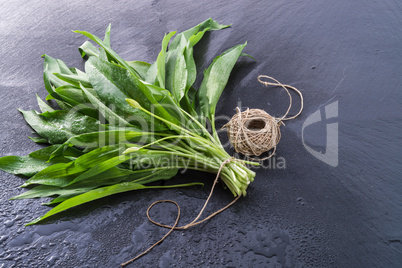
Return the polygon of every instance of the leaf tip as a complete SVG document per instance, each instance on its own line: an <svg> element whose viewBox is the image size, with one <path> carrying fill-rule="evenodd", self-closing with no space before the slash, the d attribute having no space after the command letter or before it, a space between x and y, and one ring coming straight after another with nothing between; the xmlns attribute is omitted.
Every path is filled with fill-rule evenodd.
<svg viewBox="0 0 402 268"><path fill-rule="evenodd" d="M73 33L77 33L82 34L84 35L84 31L76 30L72 30Z"/></svg>
<svg viewBox="0 0 402 268"><path fill-rule="evenodd" d="M40 217L24 225L27 226L34 225L38 223L38 222L42 220L42 217Z"/></svg>

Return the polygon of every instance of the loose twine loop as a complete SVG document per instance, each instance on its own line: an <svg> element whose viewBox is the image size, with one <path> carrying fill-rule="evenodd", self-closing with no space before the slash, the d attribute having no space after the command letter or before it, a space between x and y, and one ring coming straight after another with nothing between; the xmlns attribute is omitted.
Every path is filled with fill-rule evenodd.
<svg viewBox="0 0 402 268"><path fill-rule="evenodd" d="M151 250L160 243L175 230L183 230L202 223L208 220L218 214L222 212L234 204L240 197L239 194L234 200L224 207L211 214L207 217L199 221L197 220L200 218L204 211L213 193L213 191L218 181L221 171L225 165L233 161L237 161L243 163L243 161L236 159L232 157L224 161L221 165L218 171L217 175L215 179L208 197L199 213L195 219L191 222L183 226L177 226L179 221L181 212L178 203L172 200L159 200L154 202L148 207L147 212L147 217L149 221L158 226L170 229L168 233L165 234L161 239L146 250L132 259L120 265L123 267L133 262L149 252ZM150 211L157 203L171 203L176 205L178 211L175 223L171 226L159 223L153 220L150 216Z"/></svg>
<svg viewBox="0 0 402 268"><path fill-rule="evenodd" d="M303 97L301 92L293 86L282 84L277 80L269 76L263 75L259 75L257 80L266 86L281 86L287 93L290 100L289 106L284 116L277 118L273 117L264 111L259 109L248 109L242 113L237 106L237 112L227 124L221 128L227 128L230 143L234 146L235 150L247 156L251 159L259 161L265 160L273 156L281 137L280 126L284 121L296 118L303 111ZM240 194L231 202L224 207L218 210L201 220L199 220L205 209L211 197L222 170L225 165L233 161L237 161L244 164L242 160L231 157L223 162L220 166L208 197L196 218L191 222L183 226L177 226L179 221L181 212L178 203L172 200L159 200L152 203L148 208L146 213L148 220L157 226L170 229L162 238L146 250L132 259L120 265L123 267L133 262L146 254L163 241L175 230L183 230L202 223L222 212L234 204L240 198ZM177 216L175 222L172 226L159 223L153 220L150 216L150 211L155 205L161 203L173 203L177 208ZM299 111L296 115L290 117L286 117L291 109L292 103L292 98L288 89L292 89L300 96L301 102L301 107ZM256 159L248 156L253 155L259 156L263 153L273 149L269 156L261 159ZM262 78L270 79L275 82L262 81Z"/></svg>

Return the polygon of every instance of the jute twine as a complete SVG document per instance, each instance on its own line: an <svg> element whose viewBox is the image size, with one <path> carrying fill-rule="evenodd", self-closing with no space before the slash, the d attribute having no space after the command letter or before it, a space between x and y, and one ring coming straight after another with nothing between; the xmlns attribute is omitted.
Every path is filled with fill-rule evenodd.
<svg viewBox="0 0 402 268"><path fill-rule="evenodd" d="M236 107L237 112L228 123L223 126L222 129L226 128L228 133L229 141L234 147L235 151L243 154L247 156L253 155L260 156L261 154L272 150L269 156L259 159L248 157L254 160L262 161L272 157L275 153L277 144L279 143L281 136L280 127L283 121L296 118L303 111L303 97L301 92L293 86L282 84L277 80L269 76L263 75L258 76L258 81L266 86L280 86L286 91L289 97L290 101L287 111L281 118L277 118L273 117L263 110L259 109L248 109L242 113L238 107ZM295 115L291 117L286 117L288 114L292 106L292 97L288 89L292 89L300 96L301 102L301 106L299 112ZM261 79L268 79L275 82L265 81Z"/></svg>
<svg viewBox="0 0 402 268"><path fill-rule="evenodd" d="M172 200L159 200L154 202L148 207L147 212L147 217L149 221L158 226L170 229L162 238L146 250L141 253L134 258L120 265L123 267L133 262L146 254L156 246L162 242L168 236L175 230L183 230L202 223L206 221L225 210L235 203L240 197L239 194L234 200L224 207L215 212L211 214L207 217L203 219L198 221L198 220L202 215L213 193L213 191L218 181L220 173L225 165L233 161L237 161L243 163L241 160L236 159L232 157L224 161L221 165L218 171L217 175L215 179L208 197L199 213L195 219L191 222L183 226L177 226L179 221L181 212L178 203ZM159 223L153 220L150 216L150 211L153 206L159 203L172 203L176 206L178 211L175 223L171 226Z"/></svg>
<svg viewBox="0 0 402 268"><path fill-rule="evenodd" d="M259 109L248 109L242 113L238 107L237 112L227 124L222 128L227 128L230 143L233 145L236 151L248 156L252 155L259 156L263 153L273 149L273 152L267 157L260 159L250 158L255 160L262 161L273 156L276 150L276 146L281 138L280 127L283 121L292 119L298 116L303 110L303 97L301 92L297 89L289 85L285 85L273 78L265 75L260 75L257 80L266 86L280 86L286 91L290 99L290 103L287 112L280 118L275 118L264 111ZM172 200L159 200L152 203L147 210L147 216L148 220L157 226L170 229L162 238L140 254L134 258L120 265L123 267L133 262L146 254L163 241L175 230L181 230L189 228L202 223L222 212L234 204L240 198L240 194L231 202L227 205L203 219L199 220L203 213L211 197L222 170L225 165L233 161L237 161L245 164L241 160L231 157L223 162L220 166L208 197L196 218L191 222L182 226L177 226L179 221L181 212L178 203ZM175 222L172 226L159 223L154 220L150 217L150 211L155 205L161 203L173 203L177 208L178 213ZM291 117L287 117L292 105L292 98L288 89L292 89L299 94L301 101L301 107L298 113ZM263 81L262 78L269 79L274 82Z"/></svg>

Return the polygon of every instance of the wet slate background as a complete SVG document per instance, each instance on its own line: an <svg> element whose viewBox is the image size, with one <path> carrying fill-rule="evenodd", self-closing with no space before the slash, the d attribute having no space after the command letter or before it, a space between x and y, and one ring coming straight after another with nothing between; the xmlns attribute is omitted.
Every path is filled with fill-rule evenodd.
<svg viewBox="0 0 402 268"><path fill-rule="evenodd" d="M256 63L245 57L239 61L219 105L218 115L231 116L239 100L244 107L262 108L274 115L280 116L287 108L287 95L279 90L265 89L256 80L257 74L267 74L302 90L305 97L305 109L302 115L282 128L283 136L275 159L286 162L286 168L282 169L271 163L271 168L259 169L254 183L249 187L248 195L227 211L206 223L186 231L176 231L163 243L131 267L400 267L402 263L402 210L401 154L402 54L402 8L399 0L371 1L323 1L319 0L297 1L220 1L214 4L207 1L67 1L20 1L0 2L0 92L1 96L0 155L24 155L40 147L27 139L30 130L16 108L36 109L35 94L46 97L42 79L42 53L63 59L70 66L84 67L77 49L86 39L70 30L79 29L102 35L108 23L112 22L112 46L127 60L155 61L164 32L175 30L184 30L211 16L222 23L233 23L232 28L212 33L197 47L196 56L200 70L204 69L218 53L238 43L249 41L245 51L256 58ZM2 172L0 176L0 267L115 267L137 254L161 237L166 232L150 224L145 217L146 208L152 201L169 198L180 202L183 211L182 224L190 221L207 197L213 176L192 171L181 175L173 182L203 181L207 187L126 193L97 201L66 213L45 225L24 227L24 223L46 212L48 208L41 206L41 200L8 201L11 197L21 192L22 179ZM324 154L327 139L334 139L334 132L327 137L326 124L338 124L338 165L332 167L309 153L304 145ZM306 126L302 137L303 124L315 113L325 119L325 108L330 104L338 105L336 117ZM232 196L219 186L208 210L214 211L230 201ZM155 217L168 223L175 220L174 206L162 205L154 210Z"/></svg>

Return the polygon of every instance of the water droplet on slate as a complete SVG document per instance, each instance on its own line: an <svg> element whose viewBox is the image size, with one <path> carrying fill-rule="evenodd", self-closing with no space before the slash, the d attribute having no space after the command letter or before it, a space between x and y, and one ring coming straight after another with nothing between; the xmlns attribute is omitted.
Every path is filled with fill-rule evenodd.
<svg viewBox="0 0 402 268"><path fill-rule="evenodd" d="M4 222L5 227L9 228L9 227L13 226L15 222L13 221L15 220L9 220Z"/></svg>
<svg viewBox="0 0 402 268"><path fill-rule="evenodd" d="M57 257L55 256L51 256L48 260L47 258L47 263L51 266L53 266L55 263L57 259Z"/></svg>

